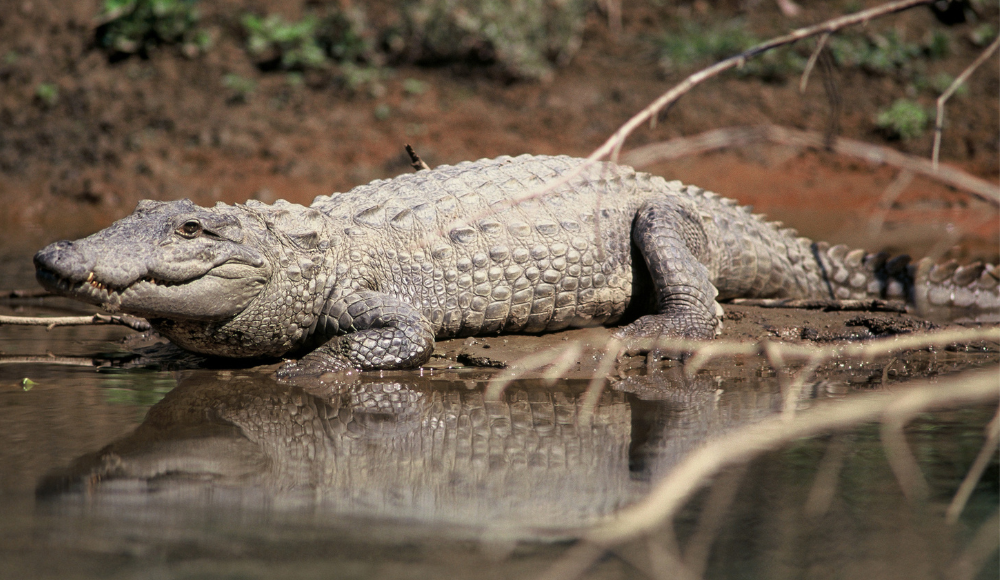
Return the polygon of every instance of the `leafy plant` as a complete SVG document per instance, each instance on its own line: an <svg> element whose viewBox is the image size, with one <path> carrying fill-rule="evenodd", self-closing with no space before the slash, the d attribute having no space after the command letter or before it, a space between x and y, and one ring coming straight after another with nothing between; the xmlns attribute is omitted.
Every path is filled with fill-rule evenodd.
<svg viewBox="0 0 1000 580"><path fill-rule="evenodd" d="M867 35L834 36L829 39L829 46L835 61L838 65L848 67L858 67L871 73L883 75L897 73L910 77L916 72L921 72L919 63L921 58L938 59L947 55L950 49L950 37L942 31L934 31L924 44L909 42L897 30L890 30L883 33L874 33Z"/></svg>
<svg viewBox="0 0 1000 580"><path fill-rule="evenodd" d="M41 83L36 88L35 95L42 104L47 107L52 107L59 101L59 93L58 86L53 83Z"/></svg>
<svg viewBox="0 0 1000 580"><path fill-rule="evenodd" d="M235 74L231 73L226 75L222 78L222 85L233 93L228 100L232 103L246 103L252 95L256 89L256 83L251 79Z"/></svg>
<svg viewBox="0 0 1000 580"><path fill-rule="evenodd" d="M976 47L985 47L995 39L997 35L997 29L990 23L983 23L975 28L969 35L969 39Z"/></svg>
<svg viewBox="0 0 1000 580"><path fill-rule="evenodd" d="M663 68L672 72L700 64L721 60L737 54L758 43L758 39L747 31L742 20L734 20L717 27L705 27L693 21L685 21L680 30L665 35L660 41L660 63Z"/></svg>
<svg viewBox="0 0 1000 580"><path fill-rule="evenodd" d="M920 136L926 127L929 119L927 111L917 103L906 99L898 99L889 107L879 111L876 118L876 124L893 138L908 139Z"/></svg>
<svg viewBox="0 0 1000 580"><path fill-rule="evenodd" d="M263 17L247 13L242 20L242 24L247 34L247 50L258 59L262 66L266 68L272 67L287 70L298 70L324 68L328 63L327 55L317 41L316 34L320 22L314 16L307 16L297 22L287 22L281 15L273 14Z"/></svg>
<svg viewBox="0 0 1000 580"><path fill-rule="evenodd" d="M738 19L713 27L706 27L690 21L683 24L680 30L664 36L660 42L660 64L668 73L711 62L722 60L740 53L760 43L760 39L748 31L744 22ZM753 76L769 80L779 80L790 74L796 74L804 69L806 58L789 48L781 48L764 53L746 62L736 73L742 76Z"/></svg>
<svg viewBox="0 0 1000 580"><path fill-rule="evenodd" d="M146 53L155 46L169 44L181 44L185 49L185 53L194 53L207 49L209 42L208 34L198 28L199 15L192 0L104 0L96 34L98 44L112 51L123 54Z"/></svg>
<svg viewBox="0 0 1000 580"><path fill-rule="evenodd" d="M415 0L401 4L401 22L397 28L387 33L383 41L393 55L399 58L419 62L462 62L492 66L513 78L541 79L550 76L553 64L567 63L581 43L585 17L592 4L592 0L522 0L515 2L496 0Z"/></svg>

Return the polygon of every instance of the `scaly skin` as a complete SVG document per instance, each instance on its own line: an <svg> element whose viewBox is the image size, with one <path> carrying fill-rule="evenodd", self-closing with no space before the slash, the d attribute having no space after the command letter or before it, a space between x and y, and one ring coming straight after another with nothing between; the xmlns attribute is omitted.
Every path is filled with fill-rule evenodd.
<svg viewBox="0 0 1000 580"><path fill-rule="evenodd" d="M250 374L225 377L203 372L186 378L151 409L136 431L42 479L36 492L43 497L76 490L95 497L106 486L121 500L122 488L108 484L118 479L149 483L128 489L161 495L187 505L210 498L249 497L275 507L308 505L325 516L358 515L458 522L465 525L570 527L589 524L621 507L635 488L629 469L629 444L633 420L625 394L606 391L584 417L585 396L562 388L528 391L513 387L498 401L485 401L482 389L471 389L461 382L451 386L373 381L342 385L319 394ZM702 389L712 394L717 387L714 382Z"/></svg>
<svg viewBox="0 0 1000 580"><path fill-rule="evenodd" d="M710 192L609 163L596 164L540 197L513 204L509 201L559 177L583 161L567 157L523 156L463 163L374 182L345 193L318 197L309 209L284 202L200 208L188 202L142 202L134 214L83 240L53 244L35 255L39 281L50 290L147 318L158 331L186 350L227 357L304 356L283 369L284 376L350 368L383 369L416 367L429 359L435 338L502 333L532 333L619 322L645 314L616 333L627 342L649 337L712 338L720 331L722 310L717 301L729 298L902 298L921 305L970 306L986 310L1000 309L996 267L980 265L935 267L818 244L749 213L748 209Z"/></svg>

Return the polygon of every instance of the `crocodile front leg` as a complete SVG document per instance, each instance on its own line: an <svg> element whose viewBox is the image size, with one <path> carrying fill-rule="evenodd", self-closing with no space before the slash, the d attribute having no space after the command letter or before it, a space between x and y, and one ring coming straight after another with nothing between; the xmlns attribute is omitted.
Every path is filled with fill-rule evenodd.
<svg viewBox="0 0 1000 580"><path fill-rule="evenodd" d="M427 362L433 350L434 336L430 322L412 305L394 296L373 291L357 291L329 302L325 308L316 332L332 338L299 360L288 362L276 372L281 379L355 369L361 370L412 368Z"/></svg>
<svg viewBox="0 0 1000 580"><path fill-rule="evenodd" d="M672 198L649 200L639 208L633 225L632 238L644 258L655 286L657 313L644 316L617 331L614 336L625 343L623 353L638 354L650 350L642 345L642 339L669 337L685 339L713 339L721 329L721 308L715 300L718 292L711 281L709 271L700 260L707 250L707 238L698 216Z"/></svg>

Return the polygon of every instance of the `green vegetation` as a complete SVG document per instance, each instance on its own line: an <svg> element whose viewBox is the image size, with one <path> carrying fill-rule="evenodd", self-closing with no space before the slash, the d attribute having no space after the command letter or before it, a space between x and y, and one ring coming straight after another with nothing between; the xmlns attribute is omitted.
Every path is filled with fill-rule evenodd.
<svg viewBox="0 0 1000 580"><path fill-rule="evenodd" d="M997 29L990 23L983 23L972 31L969 36L970 41L975 45L979 47L985 47L997 37Z"/></svg>
<svg viewBox="0 0 1000 580"><path fill-rule="evenodd" d="M721 60L737 54L758 43L758 39L746 30L745 23L741 20L734 20L715 28L708 28L692 21L685 21L679 31L669 33L660 40L660 65L670 73Z"/></svg>
<svg viewBox="0 0 1000 580"><path fill-rule="evenodd" d="M920 136L926 127L929 119L927 111L917 103L906 99L898 99L889 107L879 111L875 123L891 137L905 140Z"/></svg>
<svg viewBox="0 0 1000 580"><path fill-rule="evenodd" d="M252 14L245 15L242 19L242 24L247 37L246 46L249 53L255 57L262 68L273 68L298 71L327 68L333 63L363 63L372 59L372 44L368 38L365 21L362 12L335 10L323 19L310 14L295 22L289 22L276 13L262 17Z"/></svg>
<svg viewBox="0 0 1000 580"><path fill-rule="evenodd" d="M714 28L707 28L694 22L685 22L680 30L664 36L660 41L660 64L667 72L678 72L700 65L706 65L738 54L760 43L761 39L748 31L744 21L736 19ZM807 59L791 48L779 48L749 60L735 72L741 76L753 76L769 81L779 81L803 71Z"/></svg>
<svg viewBox="0 0 1000 580"><path fill-rule="evenodd" d="M842 67L858 67L872 73L887 74L902 68L921 54L921 47L914 43L907 43L896 31L892 30L883 35L875 34L868 36L851 35L847 36L834 36L829 39L828 44L835 62Z"/></svg>
<svg viewBox="0 0 1000 580"><path fill-rule="evenodd" d="M47 107L52 107L56 105L59 99L59 93L58 86L53 83L41 83L36 88L35 95L42 104Z"/></svg>
<svg viewBox="0 0 1000 580"><path fill-rule="evenodd" d="M228 99L230 103L247 103L256 89L256 84L254 80L231 73L224 76L222 80L222 85L231 91L231 97Z"/></svg>
<svg viewBox="0 0 1000 580"><path fill-rule="evenodd" d="M940 30L933 31L921 42L908 42L900 31L889 30L884 32L855 33L847 32L834 35L829 39L827 47L836 64L842 68L856 68L875 75L893 75L919 88L930 89L940 84L940 78L927 79L926 61L941 59L949 55L952 40L949 34ZM738 19L711 28L692 22L684 22L678 30L670 33L658 41L660 64L668 72L679 72L710 64L738 54L760 43L761 39L747 30L745 23ZM807 60L804 45L772 50L749 60L735 74L760 78L766 81L779 81L802 73Z"/></svg>
<svg viewBox="0 0 1000 580"><path fill-rule="evenodd" d="M97 28L96 37L100 45L114 52L125 54L146 54L154 46L180 44L185 54L194 54L207 49L209 42L208 34L198 28L199 15L192 0L104 0L99 20L102 24Z"/></svg>
<svg viewBox="0 0 1000 580"><path fill-rule="evenodd" d="M319 20L309 15L297 22L287 22L280 15L274 14L262 17L247 13L241 21L247 36L246 49L265 66L274 65L285 70L300 70L325 67L328 63L327 56L317 41L317 31L319 27Z"/></svg>
<svg viewBox="0 0 1000 580"><path fill-rule="evenodd" d="M413 78L408 78L403 81L402 88L406 94L413 95L420 95L427 91L428 87L427 83Z"/></svg>
<svg viewBox="0 0 1000 580"><path fill-rule="evenodd" d="M496 65L508 75L519 78L543 78L551 74L552 64L567 62L575 52L581 41L585 17L592 4L591 0L524 0L517 2L494 0L418 0L401 4L401 25L387 33L384 43L397 58L427 62L467 62Z"/></svg>

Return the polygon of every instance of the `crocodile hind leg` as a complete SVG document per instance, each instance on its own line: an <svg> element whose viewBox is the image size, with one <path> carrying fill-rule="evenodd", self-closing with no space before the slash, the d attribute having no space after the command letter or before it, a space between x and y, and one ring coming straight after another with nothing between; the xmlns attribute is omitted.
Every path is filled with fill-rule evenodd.
<svg viewBox="0 0 1000 580"><path fill-rule="evenodd" d="M657 312L640 318L617 331L613 336L625 344L622 354L637 354L648 351L648 340L663 337L686 339L713 339L721 329L721 308L715 300L718 293L711 281L709 271L700 261L707 249L707 238L698 216L675 199L663 198L648 201L639 208L633 225L632 238L643 256L655 287Z"/></svg>
<svg viewBox="0 0 1000 580"><path fill-rule="evenodd" d="M289 361L276 372L279 379L289 379L305 375L317 376L327 372L337 372L355 369L361 370L412 368L422 364L428 360L433 350L434 336L430 322L412 305L394 296L372 291L357 291L330 301L324 309L316 330L318 336L332 336L332 338L297 361Z"/></svg>

